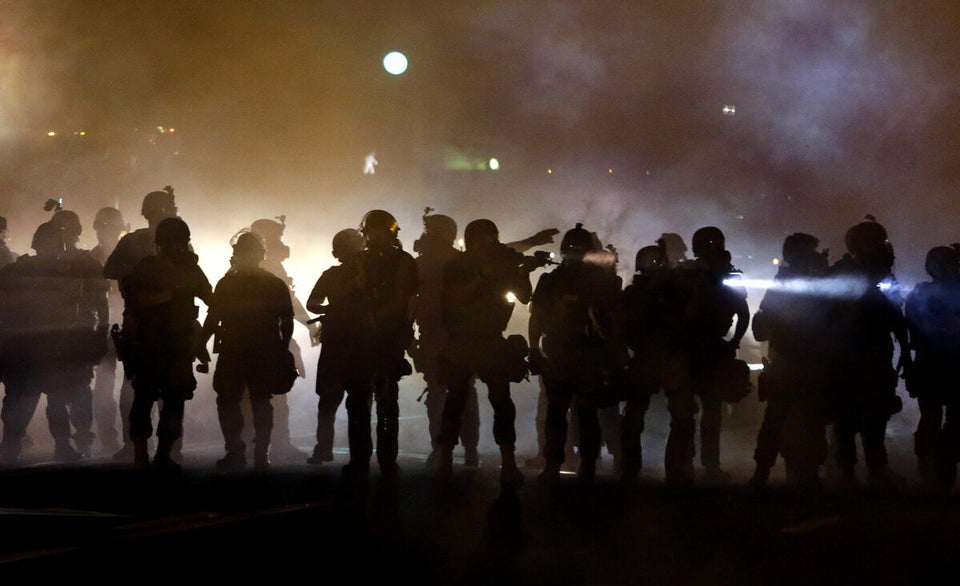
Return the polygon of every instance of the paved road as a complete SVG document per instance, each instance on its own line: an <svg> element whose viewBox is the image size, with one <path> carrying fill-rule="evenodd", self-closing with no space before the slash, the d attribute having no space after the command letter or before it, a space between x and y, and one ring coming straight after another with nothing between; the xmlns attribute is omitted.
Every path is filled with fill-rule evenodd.
<svg viewBox="0 0 960 586"><path fill-rule="evenodd" d="M199 571L249 578L264 567L278 572L271 582L370 583L386 580L419 584L923 584L943 575L956 576L960 566L960 497L924 495L910 486L899 492L828 491L816 498L799 498L777 484L766 494L753 493L740 482L726 487L702 486L677 494L662 486L662 470L647 470L640 486L625 488L603 473L594 487L581 488L569 476L552 492L538 487L530 470L527 482L513 494L500 494L495 464L486 463L479 469L457 468L453 484L439 488L432 480L419 453L401 457L402 476L394 481L381 480L375 467L367 483L347 483L340 475L343 454L334 465L311 467L296 463L275 466L270 472L215 473L216 447L188 450L183 473L170 478L139 472L104 459L68 466L37 462L25 468L0 471L0 577L75 575L78 580L111 583L127 581L136 572L150 578L188 579ZM733 470L740 481L747 470Z"/></svg>

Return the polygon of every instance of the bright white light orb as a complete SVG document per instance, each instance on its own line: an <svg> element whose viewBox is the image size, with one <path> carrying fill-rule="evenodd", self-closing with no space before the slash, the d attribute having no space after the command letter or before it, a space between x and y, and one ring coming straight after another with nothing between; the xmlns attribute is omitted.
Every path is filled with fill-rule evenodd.
<svg viewBox="0 0 960 586"><path fill-rule="evenodd" d="M497 158L490 158L488 162L489 169L496 171L500 168L500 164Z"/></svg>
<svg viewBox="0 0 960 586"><path fill-rule="evenodd" d="M383 68L389 73L393 75L401 75L407 70L408 64L408 58L401 52L394 51L385 55L383 59Z"/></svg>

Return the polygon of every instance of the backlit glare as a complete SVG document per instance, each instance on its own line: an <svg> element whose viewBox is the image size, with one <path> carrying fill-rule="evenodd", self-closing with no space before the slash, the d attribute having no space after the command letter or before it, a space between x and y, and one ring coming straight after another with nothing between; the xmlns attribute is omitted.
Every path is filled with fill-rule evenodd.
<svg viewBox="0 0 960 586"><path fill-rule="evenodd" d="M508 292L505 296L508 302L513 303L516 301L516 297L512 292Z"/></svg>
<svg viewBox="0 0 960 586"><path fill-rule="evenodd" d="M394 51L387 54L383 59L383 68L389 73L393 75L401 75L407 70L408 64L407 57L402 53Z"/></svg>

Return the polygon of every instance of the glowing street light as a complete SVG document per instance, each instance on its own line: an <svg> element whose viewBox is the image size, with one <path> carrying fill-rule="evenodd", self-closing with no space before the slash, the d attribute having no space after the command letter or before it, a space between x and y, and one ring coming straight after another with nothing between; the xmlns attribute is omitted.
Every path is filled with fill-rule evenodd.
<svg viewBox="0 0 960 586"><path fill-rule="evenodd" d="M408 58L402 53L397 51L393 51L386 54L383 59L383 66L386 71L392 75L401 75L407 70L408 64Z"/></svg>

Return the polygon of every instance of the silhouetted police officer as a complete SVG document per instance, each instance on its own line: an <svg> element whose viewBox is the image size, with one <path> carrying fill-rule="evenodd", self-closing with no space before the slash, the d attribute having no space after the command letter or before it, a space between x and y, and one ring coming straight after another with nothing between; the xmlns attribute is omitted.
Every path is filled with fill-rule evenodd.
<svg viewBox="0 0 960 586"><path fill-rule="evenodd" d="M899 372L909 372L911 362L906 325L901 308L902 302L892 273L895 257L885 228L871 218L850 228L844 236L848 253L830 268L831 278L844 284L850 293L837 299L832 308L829 322L832 326L830 338L834 345L830 395L834 416L833 432L834 456L842 484L852 486L858 483L855 471L857 459L856 438L859 434L871 485L885 488L903 481L889 470L885 439L887 422L892 415L900 411L902 403L896 393ZM900 349L900 364L894 366L895 340Z"/></svg>
<svg viewBox="0 0 960 586"><path fill-rule="evenodd" d="M244 423L240 405L245 389L249 395L254 433L254 467L260 471L270 467L269 454L273 424L272 396L289 391L281 387L277 376L283 368L285 355L289 355L289 343L293 328L293 310L288 286L281 279L260 267L266 251L260 237L251 231L238 235L233 247L232 267L219 281L210 300L210 307L203 326L203 343L215 334L214 352L218 355L213 384L217 397L217 411L225 443L226 456L216 462L219 470L236 471L246 469L246 445L242 438Z"/></svg>
<svg viewBox="0 0 960 586"><path fill-rule="evenodd" d="M621 479L628 483L637 481L643 465L642 435L645 428L645 418L652 396L664 389L676 389L679 382L681 363L679 328L683 309L677 289L678 283L671 268L665 241L659 239L658 244L642 247L636 254L634 275L631 283L623 290L622 299L625 341L632 353L621 424L621 442L622 448Z"/></svg>
<svg viewBox="0 0 960 586"><path fill-rule="evenodd" d="M918 401L920 417L914 436L914 446L921 483L925 488L938 491L950 491L956 482L957 464L960 454L960 392L957 388L958 376L957 368L960 363L960 254L956 245L935 247L929 250L925 259L925 269L932 280L917 284L906 298L905 315L914 362L905 382L908 393Z"/></svg>
<svg viewBox="0 0 960 586"><path fill-rule="evenodd" d="M158 440L152 466L160 470L177 470L180 466L171 459L171 451L182 434L185 401L192 399L197 383L193 373L193 364L200 350L197 298L208 304L213 289L198 263L198 257L189 249L190 231L186 223L178 217L163 219L156 227L155 241L158 254L144 257L120 283L125 305L122 357L125 367L131 369L134 398L130 414L130 434L135 450L135 466L145 467L149 464L148 441L154 431L151 414L154 404L161 401L157 431Z"/></svg>
<svg viewBox="0 0 960 586"><path fill-rule="evenodd" d="M730 476L720 468L720 441L723 401L719 393L718 382L724 363L735 360L740 341L747 330L750 317L744 288L731 286L725 282L735 270L725 246L725 236L719 228L708 226L697 230L692 237L694 260L678 264L678 270L684 292L684 305L681 329L686 376L681 388L668 394L668 406L671 416L671 426L665 461L668 482L682 485L692 481L691 461L694 451L693 439L698 398L701 412L700 423L701 463L705 468L704 478L711 482L726 482ZM725 339L735 320L736 324L731 339Z"/></svg>
<svg viewBox="0 0 960 586"><path fill-rule="evenodd" d="M47 396L47 419L55 444L54 457L61 461L76 461L88 454L92 440L92 396L90 385L93 375L93 366L105 353L106 338L99 326L105 310L106 290L99 275L103 268L87 253L67 255L62 225L51 220L38 227L31 242L36 256L24 255L0 271L0 331L2 335L2 369L6 390L1 417L4 425L0 456L5 463L14 464L20 461L22 442L42 392Z"/></svg>
<svg viewBox="0 0 960 586"><path fill-rule="evenodd" d="M155 238L156 226L164 219L178 216L173 187L167 186L162 190L154 191L145 195L142 201L141 213L148 222L148 226L125 234L117 243L113 251L104 263L103 277L118 282L131 273L134 267L141 259L157 253ZM133 390L128 372L122 380L119 395L119 406L121 421L123 446L114 455L114 460L132 462L134 457L133 445L131 441L129 416L133 403ZM126 320L126 308L123 309L123 324Z"/></svg>
<svg viewBox="0 0 960 586"><path fill-rule="evenodd" d="M358 229L343 229L335 235L332 242L332 254L340 263L325 270L317 280L307 300L306 309L321 316L320 343L316 380L316 393L318 397L318 412L315 447L307 462L311 464L320 464L334 460L335 423L337 411L344 398L348 384L365 384L356 380L363 377L363 365L366 359L365 350L352 330L361 318L361 299L357 293L359 274L357 260L365 245L364 235Z"/></svg>
<svg viewBox="0 0 960 586"><path fill-rule="evenodd" d="M817 490L820 485L819 469L827 455L826 429L829 415L826 403L826 391L829 373L823 358L828 302L825 278L828 268L827 251L819 251L819 240L810 234L794 233L784 240L782 248L782 263L775 277L773 287L766 292L752 320L752 330L756 341L769 343L759 383L759 397L766 405L754 452L756 468L750 484L757 489L765 487L778 455L782 453L786 465L788 482L802 490Z"/></svg>
<svg viewBox="0 0 960 586"><path fill-rule="evenodd" d="M441 357L441 366L448 390L438 444L440 448L437 471L439 478L449 477L452 469L452 453L459 437L463 411L471 381L475 376L486 384L494 414L493 434L501 453L501 487L514 488L523 482L523 475L517 467L515 457L516 432L515 427L516 409L510 394L511 363L509 350L503 335L515 306L508 296L511 292L520 303L529 303L532 288L524 255L499 242L499 229L489 219L478 219L469 223L464 232L465 252L445 264L442 297L443 322L449 337Z"/></svg>
<svg viewBox="0 0 960 586"><path fill-rule="evenodd" d="M117 355L113 344L108 344L106 356L95 366L95 377L93 390L94 416L97 428L97 436L103 449L113 455L121 447L116 424L119 412L116 396L116 386ZM116 247L122 235L128 228L119 209L111 207L102 207L96 214L93 225L99 243L89 252L101 265L105 263ZM110 320L119 320L123 310L123 301L117 284L107 279L109 316L105 323L111 323ZM119 416L125 420L129 417L127 413Z"/></svg>
<svg viewBox="0 0 960 586"><path fill-rule="evenodd" d="M399 379L413 371L405 359L405 353L413 338L413 314L417 291L417 268L414 258L404 251L398 237L399 226L393 215L383 210L372 210L364 216L360 229L365 239L365 248L351 264L350 269L356 276L354 293L360 301L359 315L352 333L364 354L359 375L347 388L348 431L350 447L350 461L344 469L347 476L367 474L373 446L370 424L370 412L372 400L376 402L377 426L376 430L377 460L381 475L392 477L398 473L399 405L398 401Z"/></svg>
<svg viewBox="0 0 960 586"><path fill-rule="evenodd" d="M265 257L260 267L281 279L288 287L294 314L294 321L307 328L311 345L317 345L319 333L317 325L310 322L310 318L303 304L296 295L294 280L287 272L283 263L290 257L291 249L282 239L286 227L285 216L280 216L275 219L261 218L251 224L250 231L260 236L266 249ZM271 453L276 460L301 461L304 455L292 442L290 426L290 412L288 396L285 394L274 396L274 437L272 441ZM306 379L306 368L304 364L301 349L295 338L291 337L289 343L300 377Z"/></svg>
<svg viewBox="0 0 960 586"><path fill-rule="evenodd" d="M545 424L544 469L538 480L550 484L559 480L568 434L567 414L571 408L576 410L579 429L579 456L578 481L585 484L593 483L601 447L601 432L598 409L611 357L626 349L622 345L620 307L620 279L602 264L601 250L596 247L592 234L578 225L565 233L561 243L562 262L559 267L541 276L531 299L531 314L528 328L532 362L537 364L545 389L548 403Z"/></svg>
<svg viewBox="0 0 960 586"><path fill-rule="evenodd" d="M429 466L435 466L438 455L437 441L441 430L443 409L448 391L439 368L439 358L448 337L442 318L442 294L444 265L461 253L454 245L457 233L457 223L448 215L427 213L423 216L424 232L414 245L419 276L418 299L415 317L418 333L410 352L416 370L422 373L426 384L422 397L427 410L428 427L431 440L431 450L427 462ZM480 421L478 396L475 384L471 384L466 399L460 430L460 440L464 447L464 464L468 466L479 466L478 446Z"/></svg>

